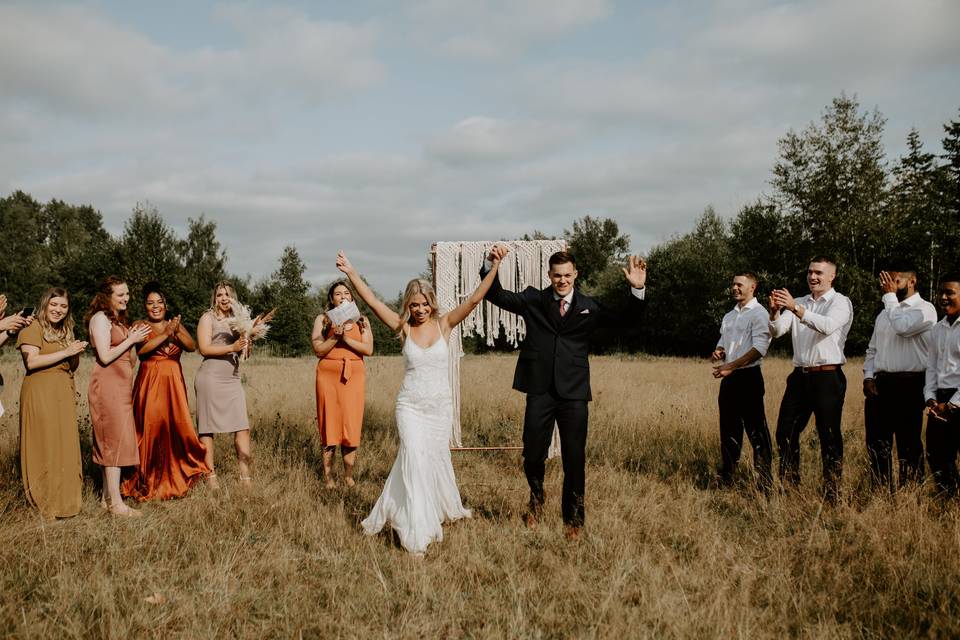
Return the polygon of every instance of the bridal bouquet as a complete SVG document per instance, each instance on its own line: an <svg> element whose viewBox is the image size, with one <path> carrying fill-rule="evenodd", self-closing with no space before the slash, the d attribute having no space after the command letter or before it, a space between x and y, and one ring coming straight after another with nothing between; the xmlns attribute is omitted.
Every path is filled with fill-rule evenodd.
<svg viewBox="0 0 960 640"><path fill-rule="evenodd" d="M264 338L270 329L270 325L266 322L262 321L258 323L256 318L252 318L249 307L241 303L237 300L231 298L231 303L233 316L227 319L228 324L232 330L240 334L241 337L252 341ZM241 354L241 359L245 360L249 355L249 344ZM272 312L262 319L269 320L273 316Z"/></svg>

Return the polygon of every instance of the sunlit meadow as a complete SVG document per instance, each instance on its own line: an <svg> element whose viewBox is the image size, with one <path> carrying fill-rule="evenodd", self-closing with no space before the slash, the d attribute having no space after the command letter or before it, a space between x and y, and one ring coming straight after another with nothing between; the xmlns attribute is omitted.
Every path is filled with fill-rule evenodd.
<svg viewBox="0 0 960 640"><path fill-rule="evenodd" d="M366 420L355 489L323 489L313 395L315 359L282 360L256 356L243 366L255 448L255 485L247 495L238 488L230 438L222 435L216 446L223 490L217 494L202 486L182 500L144 504L141 520L114 519L99 510L89 455L90 427L85 400L88 360L79 374L81 433L88 479L80 516L46 523L24 501L19 478L17 404L21 366L9 350L0 362L7 381L1 397L8 413L0 420L0 634L6 637L524 637L828 638L953 637L960 635L960 509L933 501L924 487L890 496L872 493L866 485L859 362L847 365L849 385L844 415L845 457L844 500L834 508L818 501L819 451L812 424L803 437L803 486L799 492L765 498L751 491L749 450L745 451L738 486L718 491L711 482L717 458L716 383L703 360L600 357L592 359L595 400L591 406L587 480L587 528L579 544L565 541L559 516L560 463L547 467L548 516L537 530L527 530L519 520L527 494L518 452L454 452L454 463L463 496L475 517L445 528L445 537L420 560L406 554L389 533L366 538L357 526L376 499L398 448L392 408L403 370L399 357L369 358ZM511 389L514 356L475 356L463 360L464 444L483 446L519 444L524 397ZM768 419L773 423L790 362L776 359L765 363ZM199 359L187 357L184 366L190 390Z"/></svg>

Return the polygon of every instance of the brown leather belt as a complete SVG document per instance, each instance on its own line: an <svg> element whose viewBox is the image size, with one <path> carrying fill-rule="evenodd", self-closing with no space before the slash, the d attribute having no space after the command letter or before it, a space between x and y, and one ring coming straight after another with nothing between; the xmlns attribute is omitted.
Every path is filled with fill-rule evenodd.
<svg viewBox="0 0 960 640"><path fill-rule="evenodd" d="M836 364L829 364L825 365L822 365L806 367L799 366L794 369L801 373L809 373L829 371L835 371L840 369L842 365Z"/></svg>

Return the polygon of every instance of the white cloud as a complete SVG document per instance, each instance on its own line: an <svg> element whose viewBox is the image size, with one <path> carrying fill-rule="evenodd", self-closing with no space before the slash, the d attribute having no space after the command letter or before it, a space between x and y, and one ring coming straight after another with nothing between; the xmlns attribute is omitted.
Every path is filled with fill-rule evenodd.
<svg viewBox="0 0 960 640"><path fill-rule="evenodd" d="M13 4L0 7L0 84L20 101L35 101L57 113L89 117L126 115L132 118L167 117L198 110L213 111L227 103L233 108L282 95L310 103L324 102L371 86L382 80L385 70L375 54L378 32L373 26L311 20L299 13L269 9L235 8L222 10L218 15L238 32L242 45L231 49L204 48L182 51L158 44L146 36L122 26L94 8Z"/></svg>
<svg viewBox="0 0 960 640"><path fill-rule="evenodd" d="M428 154L442 162L455 165L510 160L522 160L558 149L577 135L577 128L569 124L532 121L508 121L485 116L472 116L462 120L449 129L433 137L427 147Z"/></svg>
<svg viewBox="0 0 960 640"><path fill-rule="evenodd" d="M424 0L410 7L411 17L438 51L454 57L478 60L490 60L505 59L522 51L539 42L560 36L568 32L606 17L612 9L609 0L497 0L482 2L471 0Z"/></svg>

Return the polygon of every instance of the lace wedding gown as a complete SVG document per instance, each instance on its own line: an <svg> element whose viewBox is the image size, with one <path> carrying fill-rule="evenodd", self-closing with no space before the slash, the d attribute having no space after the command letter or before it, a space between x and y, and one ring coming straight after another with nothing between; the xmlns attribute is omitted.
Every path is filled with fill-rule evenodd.
<svg viewBox="0 0 960 640"><path fill-rule="evenodd" d="M396 401L396 419L400 442L396 459L379 498L368 517L361 523L366 534L374 535L389 523L398 534L403 547L411 553L422 554L431 542L443 540L442 523L470 517L472 512L463 506L454 475L449 447L453 416L452 396L448 375L448 347L438 327L439 336L428 348L421 348L408 336L402 349L405 365L405 375Z"/></svg>

